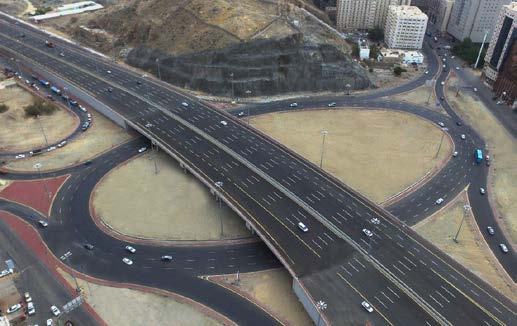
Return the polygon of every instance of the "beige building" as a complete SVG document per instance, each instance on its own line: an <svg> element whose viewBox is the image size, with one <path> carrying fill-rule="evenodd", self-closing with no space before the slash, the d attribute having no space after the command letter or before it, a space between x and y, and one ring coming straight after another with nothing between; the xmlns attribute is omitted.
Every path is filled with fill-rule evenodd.
<svg viewBox="0 0 517 326"><path fill-rule="evenodd" d="M495 82L502 67L505 58L512 44L512 40L517 39L517 2L513 2L502 7L498 16L485 58L485 65L483 73L486 81L491 85Z"/></svg>
<svg viewBox="0 0 517 326"><path fill-rule="evenodd" d="M397 49L421 49L423 42L426 30L428 19L427 15L422 12L418 7L412 6L391 6L390 5L385 27L385 42L388 48Z"/></svg>
<svg viewBox="0 0 517 326"><path fill-rule="evenodd" d="M433 25L435 29L441 33L445 33L447 31L447 27L452 10L453 5L455 0L428 0L427 5L428 3L427 12L429 22Z"/></svg>
<svg viewBox="0 0 517 326"><path fill-rule="evenodd" d="M509 4L512 0L455 0L448 23L447 32L457 39L462 40L468 37L475 43L482 43L485 33L490 36L496 23L497 18L502 6Z"/></svg>
<svg viewBox="0 0 517 326"><path fill-rule="evenodd" d="M410 5L412 0L337 0L337 11L336 20L338 29L343 30L370 29L378 26L383 28L385 23L387 13L390 5Z"/></svg>

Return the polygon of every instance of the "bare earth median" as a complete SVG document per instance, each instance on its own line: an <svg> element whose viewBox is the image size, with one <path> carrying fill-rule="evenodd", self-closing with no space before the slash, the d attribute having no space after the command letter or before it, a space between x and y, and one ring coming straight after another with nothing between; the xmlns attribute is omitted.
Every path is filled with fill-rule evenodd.
<svg viewBox="0 0 517 326"><path fill-rule="evenodd" d="M220 208L214 198L206 188L191 175L184 172L172 158L161 152L157 157L158 174L155 174L155 168L152 158L156 153L147 152L143 155L112 171L98 186L95 192L93 203L97 215L107 224L114 229L126 235L146 238L170 240L216 240L221 239L220 217L223 224L223 238L241 238L250 236L242 220L223 204Z"/></svg>
<svg viewBox="0 0 517 326"><path fill-rule="evenodd" d="M380 202L410 185L429 172L437 168L447 157L451 150L451 145L447 137L443 137L443 142L436 158L443 132L435 125L414 115L393 111L358 109L342 109L338 110L322 110L267 114L251 118L252 125L300 154L319 166L322 146L321 130L327 130L323 168L353 188L361 192L375 202Z"/></svg>
<svg viewBox="0 0 517 326"><path fill-rule="evenodd" d="M404 93L392 96L389 98L396 100L410 103L420 105L432 110L437 111L441 113L446 114L441 105L439 107L435 104L439 102L435 95L430 86L420 86L420 87ZM426 102L429 98L429 103Z"/></svg>
<svg viewBox="0 0 517 326"><path fill-rule="evenodd" d="M433 215L414 226L416 231L453 258L471 271L514 301L517 299L517 290L512 280L504 272L486 244L472 215L464 210L465 201L460 198L460 200L456 200L454 204L444 210ZM453 240L464 214L467 214L458 238L458 243L454 242Z"/></svg>
<svg viewBox="0 0 517 326"><path fill-rule="evenodd" d="M62 148L37 156L19 160L11 161L5 166L10 169L25 171L34 171L33 167L35 163L42 163L42 170L48 170L62 168L71 165L77 164L97 155L102 152L131 139L131 135L100 114L93 110L89 110L93 118L91 127L81 135Z"/></svg>
<svg viewBox="0 0 517 326"><path fill-rule="evenodd" d="M42 132L42 127L49 144L55 143L69 135L77 125L78 121L73 114L60 107L50 115L44 115L40 116L39 121L35 118L25 116L24 108L32 103L35 98L32 94L17 86L15 87L0 89L0 103L6 104L10 110L0 114L0 152L17 153L43 147L46 145L45 138Z"/></svg>
<svg viewBox="0 0 517 326"><path fill-rule="evenodd" d="M83 295L86 301L108 325L127 325L136 326L159 325L184 326L212 326L223 325L216 320L196 309L189 304L177 301L171 298L156 294L130 289L105 286L85 281L81 279L77 279ZM70 285L75 287L75 283L70 275L61 270L59 270Z"/></svg>
<svg viewBox="0 0 517 326"><path fill-rule="evenodd" d="M460 92L460 96L455 96L456 91L457 77L452 77L449 82L451 86L447 95L457 113L472 126L485 139L488 149L493 161L493 178L489 190L491 190L498 210L502 219L504 226L510 237L513 247L517 242L517 202L515 199L517 195L517 142L506 130L484 105L483 103L466 91ZM501 106L500 110L510 110L508 108Z"/></svg>

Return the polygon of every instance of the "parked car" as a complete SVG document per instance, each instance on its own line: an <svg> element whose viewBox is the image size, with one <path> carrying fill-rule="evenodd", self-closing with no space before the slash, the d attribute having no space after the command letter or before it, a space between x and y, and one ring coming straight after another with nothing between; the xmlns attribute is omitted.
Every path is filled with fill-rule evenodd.
<svg viewBox="0 0 517 326"><path fill-rule="evenodd" d="M228 124L227 121L223 120L219 122L224 126L226 126Z"/></svg>
<svg viewBox="0 0 517 326"><path fill-rule="evenodd" d="M185 107L188 107L190 105L188 103L184 102L182 102L181 105Z"/></svg>
<svg viewBox="0 0 517 326"><path fill-rule="evenodd" d="M362 230L363 234L364 234L369 237L372 237L373 235L372 231L369 230L365 228L363 229Z"/></svg>
<svg viewBox="0 0 517 326"><path fill-rule="evenodd" d="M455 151L452 156L455 157L457 157L458 153L459 152Z"/></svg>
<svg viewBox="0 0 517 326"><path fill-rule="evenodd" d="M442 122L438 122L438 125L441 127L445 127L445 124Z"/></svg>
<svg viewBox="0 0 517 326"><path fill-rule="evenodd" d="M33 302L29 302L27 306L27 314L30 316L34 315L36 311L35 310L34 304Z"/></svg>
<svg viewBox="0 0 517 326"><path fill-rule="evenodd" d="M46 326L53 326L53 322L52 319L47 319L46 324Z"/></svg>
<svg viewBox="0 0 517 326"><path fill-rule="evenodd" d="M60 310L54 305L50 307L50 309L53 315L57 317L58 316L61 314Z"/></svg>
<svg viewBox="0 0 517 326"><path fill-rule="evenodd" d="M373 313L373 309L369 303L365 301L364 300L361 304L365 310L371 313L372 311Z"/></svg>
<svg viewBox="0 0 517 326"><path fill-rule="evenodd" d="M10 314L15 312L22 308L22 305L20 304L15 304L8 308L6 312L8 313L6 314Z"/></svg>
<svg viewBox="0 0 517 326"><path fill-rule="evenodd" d="M47 222L43 220L39 220L38 223L41 227L47 227L48 225L48 223Z"/></svg>
<svg viewBox="0 0 517 326"><path fill-rule="evenodd" d="M308 232L309 229L308 228L304 223L300 222L298 222L298 228L303 232Z"/></svg>
<svg viewBox="0 0 517 326"><path fill-rule="evenodd" d="M461 136L460 136L462 140L465 140L466 138L465 134L461 134Z"/></svg>
<svg viewBox="0 0 517 326"><path fill-rule="evenodd" d="M29 292L25 292L24 294L24 298L27 303L31 302L32 300L32 299Z"/></svg>
<svg viewBox="0 0 517 326"><path fill-rule="evenodd" d="M1 278L13 273L13 270L11 269L6 269L0 272L0 278Z"/></svg>

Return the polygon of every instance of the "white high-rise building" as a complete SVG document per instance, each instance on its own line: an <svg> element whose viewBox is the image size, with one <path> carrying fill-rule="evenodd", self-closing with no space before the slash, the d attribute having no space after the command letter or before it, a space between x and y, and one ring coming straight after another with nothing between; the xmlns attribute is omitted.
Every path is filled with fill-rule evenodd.
<svg viewBox="0 0 517 326"><path fill-rule="evenodd" d="M390 6L389 9L385 27L385 42L388 48L399 49L421 49L425 34L428 20L427 15L422 12L418 7L412 6Z"/></svg>
<svg viewBox="0 0 517 326"><path fill-rule="evenodd" d="M509 4L512 0L455 0L448 23L447 32L457 39L462 40L468 37L475 43L482 43L485 33L490 36L496 23L496 20L503 5Z"/></svg>
<svg viewBox="0 0 517 326"><path fill-rule="evenodd" d="M337 27L342 30L370 29L378 26L379 27L384 28L387 12L390 5L410 5L412 0L337 0L337 14L336 18L337 22Z"/></svg>

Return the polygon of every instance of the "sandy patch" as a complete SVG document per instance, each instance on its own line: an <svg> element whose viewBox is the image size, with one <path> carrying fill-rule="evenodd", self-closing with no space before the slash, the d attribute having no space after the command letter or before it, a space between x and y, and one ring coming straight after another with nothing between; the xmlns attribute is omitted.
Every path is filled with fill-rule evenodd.
<svg viewBox="0 0 517 326"><path fill-rule="evenodd" d="M190 305L175 300L171 298L155 294L129 289L104 286L78 279L78 283L87 302L108 325L120 325L143 326L151 325L192 326L199 326L197 325L209 326L224 325L204 314ZM76 286L71 276L59 269L59 271L72 287Z"/></svg>
<svg viewBox="0 0 517 326"><path fill-rule="evenodd" d="M159 174L155 174L155 168L153 158L156 154L148 150L146 154L130 161L125 165L111 172L96 189L93 203L97 214L110 226L120 232L127 235L147 238L175 240L216 240L221 238L220 217L223 224L223 238L238 238L251 236L242 220L223 204L220 209L216 201L207 188L189 174L185 174L175 161L164 153L159 153L156 159ZM168 199L164 200L164 193Z"/></svg>
<svg viewBox="0 0 517 326"><path fill-rule="evenodd" d="M517 242L517 202L515 199L517 196L517 159L517 143L514 139L484 105L482 102L473 97L472 93L466 92L460 92L460 96L455 96L456 90L454 86L457 84L457 77L452 77L449 82L450 87L448 93L448 98L457 113L475 129L485 140L492 159L493 177L488 193L493 195L503 225L509 235L514 246ZM502 106L501 109L507 109Z"/></svg>
<svg viewBox="0 0 517 326"><path fill-rule="evenodd" d="M395 100L406 102L423 106L432 110L437 111L441 113L446 114L445 110L441 106L435 106L439 101L435 95L432 87L428 86L421 86L406 93L404 93L388 97ZM429 98L429 105L427 102Z"/></svg>
<svg viewBox="0 0 517 326"><path fill-rule="evenodd" d="M284 269L277 269L265 271L239 274L239 281L236 280L236 275L227 275L222 277L221 281L234 287L252 297L262 306L267 308L282 319L291 325L302 326L306 326L314 325L292 289L292 278L288 272Z"/></svg>
<svg viewBox="0 0 517 326"><path fill-rule="evenodd" d="M323 110L268 114L251 118L251 124L297 152L319 166L321 155L322 139L321 130L327 130L323 168L353 188L364 194L375 202L380 202L410 185L440 165L448 156L452 146L447 137L443 137L443 143L436 157L443 133L437 126L414 115L391 111L352 109L343 110Z"/></svg>
<svg viewBox="0 0 517 326"><path fill-rule="evenodd" d="M9 108L8 112L0 113L0 151L13 153L27 151L46 146L45 135L49 145L57 142L73 132L79 122L73 113L59 106L55 105L58 109L52 115L43 115L38 119L25 117L24 108L32 103L35 98L32 94L20 87L13 87L0 89L0 103L5 103Z"/></svg>
<svg viewBox="0 0 517 326"><path fill-rule="evenodd" d="M414 226L414 228L417 232L471 271L514 301L517 299L517 289L511 279L508 277L491 252L480 232L485 232L485 230L479 230L475 220L468 210L464 210L465 201L460 198L451 206L446 209L435 214ZM453 241L455 235L458 229L464 215L465 219L458 238L458 243Z"/></svg>
<svg viewBox="0 0 517 326"><path fill-rule="evenodd" d="M95 156L100 153L126 141L131 139L131 135L100 114L93 110L88 110L92 115L92 125L88 130L65 146L52 152L25 159L8 162L5 167L13 170L34 171L33 165L37 162L42 164L41 170L48 170L61 168L79 163Z"/></svg>

